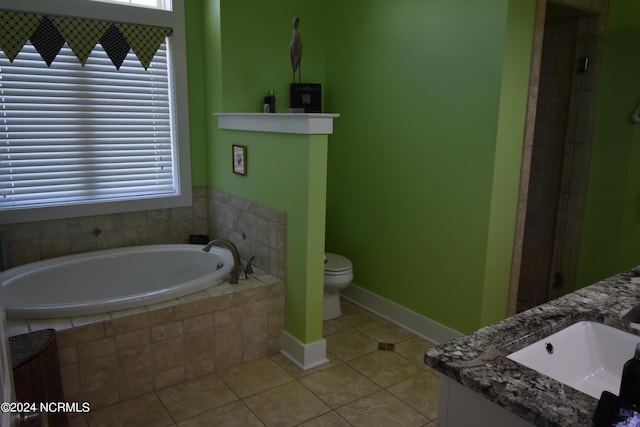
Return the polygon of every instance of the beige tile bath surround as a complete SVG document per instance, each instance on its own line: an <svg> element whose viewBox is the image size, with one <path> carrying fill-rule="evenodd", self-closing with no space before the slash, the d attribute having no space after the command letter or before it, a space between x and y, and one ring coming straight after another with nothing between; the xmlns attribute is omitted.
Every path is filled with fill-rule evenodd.
<svg viewBox="0 0 640 427"><path fill-rule="evenodd" d="M422 355L432 344L406 331L384 326L375 328L387 322L348 302L343 301L343 317L324 323L330 363L303 372L279 352L240 365L219 369L167 387L115 403L87 414L71 417L70 426L77 427L110 425L131 426L175 426L182 427L215 426L293 426L320 427L391 425L431 427L436 426L439 395L439 374L422 363ZM383 331L385 337L396 344L394 353L371 347L363 354L355 350L361 343L352 342L353 349L349 352L341 340L335 341L331 337L347 331L357 332L372 340ZM376 370L393 370L397 364L405 367L401 374L381 385L367 374ZM369 319L363 323L358 320L358 330L344 322L356 319ZM340 350L349 357L344 359L336 355L333 350ZM149 418L141 419L139 413L152 413ZM393 354L393 357L377 356L385 353Z"/></svg>
<svg viewBox="0 0 640 427"><path fill-rule="evenodd" d="M56 328L65 399L69 401L89 401L93 410L206 375L278 352L284 323L284 283L269 275L259 271L237 285L224 283L176 300L136 309L80 318L48 319L33 321L10 321L10 328L14 333L51 327Z"/></svg>

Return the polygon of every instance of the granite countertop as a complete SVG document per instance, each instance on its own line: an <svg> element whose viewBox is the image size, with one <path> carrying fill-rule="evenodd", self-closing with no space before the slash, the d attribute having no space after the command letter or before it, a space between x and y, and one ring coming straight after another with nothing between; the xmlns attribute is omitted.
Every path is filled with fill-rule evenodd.
<svg viewBox="0 0 640 427"><path fill-rule="evenodd" d="M500 322L483 328L469 335L457 338L427 351L424 358L425 363L463 385L483 395L488 399L538 426L558 426L591 425L597 402L594 398L508 359L507 355L579 321L586 320L599 322L640 336L640 331L631 328L630 324L620 318L630 309L640 303L640 284L631 283L632 273L627 271L506 319Z"/></svg>

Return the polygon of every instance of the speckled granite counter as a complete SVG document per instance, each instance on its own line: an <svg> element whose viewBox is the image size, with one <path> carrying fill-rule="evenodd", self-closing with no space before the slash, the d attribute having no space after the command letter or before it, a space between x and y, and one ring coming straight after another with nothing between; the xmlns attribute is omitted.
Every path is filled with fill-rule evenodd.
<svg viewBox="0 0 640 427"><path fill-rule="evenodd" d="M479 330L467 336L461 337L427 351L425 355L425 362L447 376L533 424L540 426L587 426L592 424L591 419L597 405L596 399L506 358L507 355L581 320L590 320L600 322L639 335L639 331L631 328L629 323L620 319L629 309L640 302L640 284L631 283L632 273L622 273Z"/></svg>

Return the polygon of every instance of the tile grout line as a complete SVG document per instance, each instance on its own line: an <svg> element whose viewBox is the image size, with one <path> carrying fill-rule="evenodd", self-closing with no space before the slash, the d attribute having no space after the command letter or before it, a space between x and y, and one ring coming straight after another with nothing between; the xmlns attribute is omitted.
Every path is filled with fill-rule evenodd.
<svg viewBox="0 0 640 427"><path fill-rule="evenodd" d="M167 413L173 422L174 427L175 425L176 427L179 423L169 409L165 404L163 400L161 399L156 390L155 390L151 393L153 393L155 397L159 402Z"/></svg>
<svg viewBox="0 0 640 427"><path fill-rule="evenodd" d="M403 360L418 368L422 368L406 377L396 381L394 376L389 377L395 382L382 386L371 377L358 369L353 363L360 358L370 356L376 352L383 351L377 348L346 360L327 350L327 356L331 355L329 364L309 370L309 373L292 374L286 359L275 359L276 353L264 357L282 375L283 382L242 397L232 388L230 381L234 377L223 378L222 373L234 368L229 368L223 371L214 373L221 382L232 394L235 399L223 405L209 408L178 422L175 416L161 398L157 389L152 391L155 398L165 410L176 427L180 424L228 406L239 403L257 420L264 425L268 425L268 419L264 419L248 405L247 400L281 386L295 382L328 408L325 412L321 413L299 423L303 424L329 415L337 417L348 425L354 425L337 411L368 398L377 393L384 392L390 397L401 403L423 417L427 421L422 425L427 426L437 425L437 415L434 419L426 413L432 410L425 407L425 413L404 399L389 390L403 382L427 373L433 375L425 365L420 364L415 354L421 347L415 348L417 344L410 344L409 341L417 339L428 342L412 333L398 341L393 338L394 330L385 330L383 335L384 339L377 339L361 329L368 325L385 319L359 308L353 311L346 310L346 321L339 321L330 325L331 333L323 334L324 338L344 332L356 332L374 343L390 343L394 344L394 350L388 352L397 354ZM367 380L377 388L373 391L366 391L365 395L356 394L357 398L347 403L340 403L335 408L329 403L332 399L326 401L304 383L304 379L340 366L347 367ZM85 426L90 426L90 415L84 414L82 418ZM395 391L411 398L414 394L408 395L400 388ZM404 353L398 352L398 346L407 343L401 350ZM373 332L375 328L370 326L368 331ZM354 326L350 325L347 321L351 321ZM364 323L357 322L364 319ZM360 367L365 367L364 362ZM162 388L175 387L176 385ZM305 381L311 385L311 381Z"/></svg>
<svg viewBox="0 0 640 427"><path fill-rule="evenodd" d="M254 396L264 391L273 389L278 386L271 387L259 392L254 393L244 397L240 397L240 396L222 376L219 373L218 376L222 383L237 397L237 401L231 402L224 406L230 405L232 403L239 401L243 406L265 426L269 425L248 405L248 403L244 400L252 396ZM229 368L226 370L230 370L234 368ZM290 376L287 372L284 373ZM208 410L204 413L209 412ZM290 382L285 383L286 384Z"/></svg>
<svg viewBox="0 0 640 427"><path fill-rule="evenodd" d="M433 418L425 414L389 390L394 386L424 373L429 373L429 369L424 369L424 366L413 360L403 354L396 351L395 346L419 337L412 333L411 335L397 342L393 342L394 348L392 351L396 353L405 360L416 366L423 368L420 372L411 375L387 386L382 386L370 378L351 364L352 361L371 354L377 351L384 351L379 348L346 361L341 359L341 362L345 364L366 378L381 389L371 393L342 406L341 407L347 406L353 403L366 398L374 394L383 390L393 397L424 417L427 421L426 425L437 422L437 417ZM379 345L379 341L359 328L371 323L379 321L378 319L373 319L357 326L351 326L345 323L347 327L343 329L327 334L327 336L350 330L359 332ZM333 410L337 412L338 407ZM386 320L381 318L381 320Z"/></svg>

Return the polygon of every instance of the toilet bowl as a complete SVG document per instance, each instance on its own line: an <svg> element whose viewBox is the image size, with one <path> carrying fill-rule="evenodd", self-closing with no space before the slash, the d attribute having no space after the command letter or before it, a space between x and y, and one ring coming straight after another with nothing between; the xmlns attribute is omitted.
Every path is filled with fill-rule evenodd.
<svg viewBox="0 0 640 427"><path fill-rule="evenodd" d="M341 316L340 297L340 291L348 286L353 281L353 270L351 261L345 257L340 255L329 253L325 253L324 278L324 297L323 320L329 320Z"/></svg>

